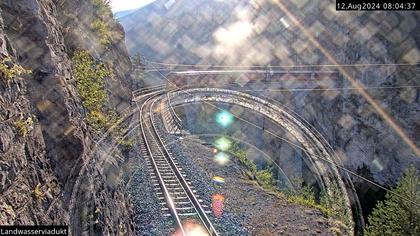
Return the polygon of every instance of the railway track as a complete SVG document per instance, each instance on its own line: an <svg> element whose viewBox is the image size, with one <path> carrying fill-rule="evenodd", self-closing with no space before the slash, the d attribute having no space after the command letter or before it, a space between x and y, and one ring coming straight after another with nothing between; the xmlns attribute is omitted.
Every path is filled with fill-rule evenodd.
<svg viewBox="0 0 420 236"><path fill-rule="evenodd" d="M191 221L202 226L202 228L206 230L209 235L218 235L207 214L211 213L208 206L203 205L201 200L182 168L177 162L177 158L172 156L172 154L166 147L157 128L153 114L158 111L154 110L155 104L159 99L159 93L148 97L141 107L139 112L140 118L140 125L142 137L142 142L140 145L141 152L146 158L147 166L150 172L150 177L159 200L162 207L161 209L164 216L173 219L178 232L182 235L187 235L186 229L184 229L184 223Z"/></svg>

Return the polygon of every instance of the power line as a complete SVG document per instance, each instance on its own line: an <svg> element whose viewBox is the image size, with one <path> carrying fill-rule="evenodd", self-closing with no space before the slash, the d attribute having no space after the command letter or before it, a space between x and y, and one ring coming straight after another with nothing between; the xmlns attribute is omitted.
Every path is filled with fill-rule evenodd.
<svg viewBox="0 0 420 236"><path fill-rule="evenodd" d="M292 68L315 67L360 67L383 66L419 66L420 63L367 63L345 64L310 64L288 65L272 65L268 66L264 65L265 66L259 65L222 65L200 64L187 64L169 63L165 63L152 61L145 59L148 63L166 66L187 67L202 67L225 68Z"/></svg>

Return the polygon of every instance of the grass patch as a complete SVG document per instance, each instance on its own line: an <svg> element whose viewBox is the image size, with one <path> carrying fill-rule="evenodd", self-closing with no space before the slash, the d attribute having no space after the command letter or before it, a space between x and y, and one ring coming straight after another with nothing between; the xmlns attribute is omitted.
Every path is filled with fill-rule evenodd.
<svg viewBox="0 0 420 236"><path fill-rule="evenodd" d="M45 194L42 192L41 188L41 184L37 184L33 191L33 195L37 200L41 200L43 199Z"/></svg>
<svg viewBox="0 0 420 236"><path fill-rule="evenodd" d="M26 137L30 131L31 132L33 129L33 121L32 117L28 117L26 120L22 119L20 119L15 122L14 121L14 126L19 135L23 137Z"/></svg>
<svg viewBox="0 0 420 236"><path fill-rule="evenodd" d="M6 57L0 60L0 74L1 72L3 78L7 81L11 81L12 80L19 76L24 75L30 74L33 72L30 70L28 70L22 67L21 65L14 63L13 62L10 58Z"/></svg>
<svg viewBox="0 0 420 236"><path fill-rule="evenodd" d="M275 186L275 181L272 174L271 170L265 169L258 171L255 174L255 176L257 181L262 187L269 188L273 187L274 184Z"/></svg>
<svg viewBox="0 0 420 236"><path fill-rule="evenodd" d="M322 201L318 203L316 200L315 194L311 186L305 186L295 191L297 192L289 193L291 192L286 192L286 196L289 202L301 205L306 206L317 209L322 212L325 216L330 217L334 216L333 211L333 209L328 206L322 202ZM323 198L322 195L321 198Z"/></svg>
<svg viewBox="0 0 420 236"><path fill-rule="evenodd" d="M294 181L297 188L295 191L281 190L276 187L276 181L273 176L273 173L271 169L265 169L257 170L255 163L248 159L246 154L246 150L240 148L237 143L233 143L228 151L239 160L240 164L244 166L256 182L265 190L284 194L289 202L317 209L326 216L335 218L344 221L345 217L344 218L345 213L342 212L342 208L336 209L332 207L334 201L336 203L344 202L343 198L339 196L338 186L333 185L332 188L334 199L328 200L326 193L321 193L320 200L321 201L317 202L314 190L309 186L302 186L303 181L301 178Z"/></svg>
<svg viewBox="0 0 420 236"><path fill-rule="evenodd" d="M257 168L256 166L252 161L248 159L246 154L246 150L240 148L238 144L234 143L233 143L229 149L228 151L235 157L237 158L240 163L241 164L250 172L251 172L253 176L257 172Z"/></svg>

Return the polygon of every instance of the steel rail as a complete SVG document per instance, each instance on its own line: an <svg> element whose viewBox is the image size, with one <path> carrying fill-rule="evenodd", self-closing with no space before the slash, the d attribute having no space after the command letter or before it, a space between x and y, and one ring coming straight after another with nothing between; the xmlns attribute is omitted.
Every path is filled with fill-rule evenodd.
<svg viewBox="0 0 420 236"><path fill-rule="evenodd" d="M181 172L170 153L166 147L156 126L153 117L153 111L155 104L159 97L164 92L162 92L153 95L146 99L139 110L140 114L140 127L144 145L150 157L154 173L156 174L159 185L161 189L168 208L172 216L174 217L176 224L183 235L187 235L183 227L181 219L182 214L178 213L177 206L178 202L172 198L170 188L166 186L168 179L165 179L160 169L166 166L166 164L158 164L157 161L163 162L158 158L163 159L166 161L168 167L170 167L169 173L173 174L174 178L173 181L177 181L183 192L171 192L175 195L180 194L180 193L188 198L188 203L196 216L197 215L209 234L218 236L218 234L196 196ZM148 125L149 122L152 125Z"/></svg>
<svg viewBox="0 0 420 236"><path fill-rule="evenodd" d="M160 187L162 188L164 197L168 205L168 207L171 213L175 219L176 223L184 236L186 235L176 209L174 205L173 201L165 184L162 176L159 170L155 161L153 153L150 147L149 142L147 139L143 123L143 111L145 107L146 104L154 97L160 95L158 94L150 97L143 103L141 107L139 112L140 122L140 127L144 143L147 149L153 164L154 169L158 179ZM151 116L151 113L148 115ZM144 124L146 124L145 121Z"/></svg>
<svg viewBox="0 0 420 236"><path fill-rule="evenodd" d="M187 183L187 181L182 174L179 169L176 165L171 155L163 141L159 133L154 121L153 116L153 109L155 102L159 99L155 99L149 109L152 126L157 138L166 155L168 161L174 173L177 177L179 181L185 192L189 198L202 222L206 228L210 235L219 236L216 230L205 212L205 211L194 194L193 191Z"/></svg>
<svg viewBox="0 0 420 236"><path fill-rule="evenodd" d="M148 93L165 88L167 86L164 84L159 84L161 85L156 85L152 86L144 87L143 88L132 91L132 93L134 96L138 95L136 96L146 93Z"/></svg>
<svg viewBox="0 0 420 236"><path fill-rule="evenodd" d="M175 122L180 130L181 130L182 126L182 121L177 115L172 106L172 104L170 98L170 89L168 89L167 96L168 102L170 109L171 114L172 112L172 117L175 117ZM163 75L159 70L158 73L168 81L169 81L167 77L168 76ZM156 69L156 68L152 63L152 67Z"/></svg>

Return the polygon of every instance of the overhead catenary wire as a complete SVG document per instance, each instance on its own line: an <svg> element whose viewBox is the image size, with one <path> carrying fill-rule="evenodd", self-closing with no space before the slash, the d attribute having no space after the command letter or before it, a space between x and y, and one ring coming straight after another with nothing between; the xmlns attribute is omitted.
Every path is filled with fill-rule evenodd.
<svg viewBox="0 0 420 236"><path fill-rule="evenodd" d="M148 63L165 66L184 67L201 67L224 68L293 68L316 67L361 67L384 66L419 66L420 63L365 63L345 64L308 64L286 65L268 65L270 66L264 65L222 65L200 64L187 64L169 63L165 63L152 61L145 59Z"/></svg>

